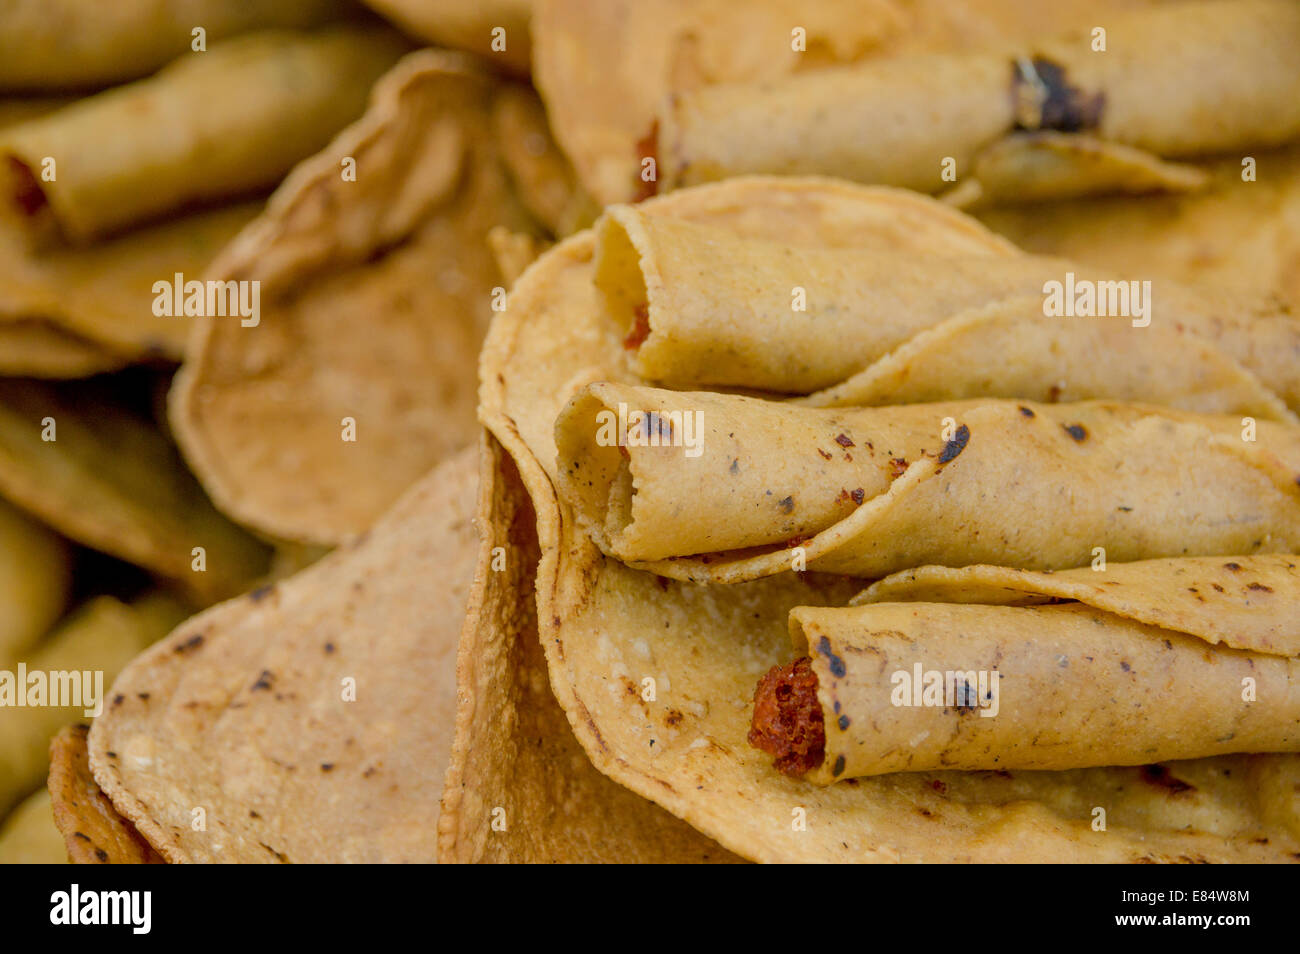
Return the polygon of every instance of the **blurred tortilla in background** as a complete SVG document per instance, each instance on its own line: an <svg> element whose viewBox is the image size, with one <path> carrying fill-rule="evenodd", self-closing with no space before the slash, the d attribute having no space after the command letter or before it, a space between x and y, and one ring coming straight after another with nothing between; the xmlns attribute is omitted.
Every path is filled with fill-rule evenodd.
<svg viewBox="0 0 1300 954"><path fill-rule="evenodd" d="M534 120L534 154L506 163L494 134L493 109L505 105L516 129L536 107L532 94L496 79L458 54L423 50L408 57L376 86L368 113L321 153L294 171L257 219L223 252L212 273L223 279L262 281L262 318L256 328L223 321L197 327L172 398L172 418L182 450L220 507L243 523L287 539L332 544L363 530L414 480L474 437L475 356L491 316L504 304L504 285L485 237L495 227L539 235L547 231L531 212L559 222L569 204L565 165ZM355 182L340 176L343 158L355 160Z"/></svg>
<svg viewBox="0 0 1300 954"><path fill-rule="evenodd" d="M85 3L78 0L3 0L0 4L0 91L41 91L53 89L87 89L135 79L152 71L191 48L195 28L203 28L205 42L255 29L278 27L309 27L344 17L355 9L348 0L260 0L256 3L233 3L228 0L115 0L109 3Z"/></svg>

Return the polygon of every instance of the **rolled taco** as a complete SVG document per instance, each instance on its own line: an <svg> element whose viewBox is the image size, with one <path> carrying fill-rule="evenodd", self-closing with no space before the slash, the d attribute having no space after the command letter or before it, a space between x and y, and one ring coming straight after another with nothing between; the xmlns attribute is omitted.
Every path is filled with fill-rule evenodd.
<svg viewBox="0 0 1300 954"><path fill-rule="evenodd" d="M1046 405L1028 402L980 401L869 408L815 409L709 392L682 392L600 382L581 389L557 419L558 491L596 544L609 555L671 578L732 583L791 570L817 570L872 578L923 564L1001 563L1044 570L1086 565L1100 546L1116 562L1165 556L1294 551L1300 539L1300 428L1260 421L1252 442L1240 419L1110 402Z"/></svg>
<svg viewBox="0 0 1300 954"><path fill-rule="evenodd" d="M1299 755L1241 754L1161 763L1049 771L919 771L858 778L827 786L810 785L772 770L770 757L747 744L755 683L770 666L790 662L789 612L796 607L845 606L862 585L850 577L786 571L739 585L678 582L609 557L595 545L560 485L554 423L571 396L593 381L635 381L620 334L603 317L592 277L595 236L585 231L547 250L519 279L485 342L481 370L481 416L515 462L535 509L540 552L535 591L539 645L550 667L550 684L590 762L612 779L668 810L743 858L785 862L1027 862L1294 861L1300 849ZM921 238L952 250L994 241L963 218L918 197L824 181L749 178L673 193L644 203L647 212L729 229L745 237L809 245L914 248ZM1180 458L1190 471L1207 458L1184 446ZM1087 499L1062 493L1061 519ZM688 505L699 484L679 486L678 499ZM731 511L708 514L708 526L725 526Z"/></svg>
<svg viewBox="0 0 1300 954"><path fill-rule="evenodd" d="M807 402L819 405L902 403L983 395L1051 400L1109 397L1136 399L1200 410L1288 416L1277 396L1300 409L1300 319L1268 297L1227 296L1165 280L1134 281L1059 259L977 249L974 254L950 255L868 248L827 248L742 238L735 233L622 206L609 209L598 226L594 279L606 311L623 335L631 367L641 378L676 388L718 386L810 395Z"/></svg>
<svg viewBox="0 0 1300 954"><path fill-rule="evenodd" d="M293 164L322 147L334 133L363 111L371 84L407 47L397 34L380 28L338 27L311 33L268 31L214 45L210 52L188 53L154 77L94 96L30 122L6 128L0 135L0 208L35 238L83 243L190 204L254 192L274 184Z"/></svg>
<svg viewBox="0 0 1300 954"><path fill-rule="evenodd" d="M5 0L4 30L0 32L0 89L18 90L83 89L139 78L191 49L196 28L202 28L205 43L254 29L278 27L307 27L349 14L349 4L331 0L263 0L249 4L218 0L115 0L110 4L87 4L78 0Z"/></svg>
<svg viewBox="0 0 1300 954"><path fill-rule="evenodd" d="M1078 158L1078 171L1095 177L1099 152L1113 165L1130 167L1134 189L1153 184L1151 162L1123 151L1127 147L1161 157L1183 157L1280 144L1300 135L1300 101L1294 64L1300 53L1300 8L1288 0L1209 0L1104 17L1105 50L1091 28L1025 45L1019 51L908 56L815 72L767 84L713 86L676 96L660 115L660 174L667 189L752 172L830 175L933 192L971 175L982 151L1022 131L1053 131L1087 137L1095 147ZM1079 189L1069 156L1057 153L1052 163L1066 166L1048 178L1068 194ZM1156 185L1175 188L1188 184L1178 170L1157 170ZM1000 178L992 192L1010 193L1016 180ZM1098 180L1109 187L1126 178L1109 173ZM1038 181L1033 198L1052 194Z"/></svg>
<svg viewBox="0 0 1300 954"><path fill-rule="evenodd" d="M1105 765L1138 765L1234 753L1300 750L1300 629L1294 625L1300 597L1300 561L1290 555L1257 557L1171 559L1041 574L984 566L955 570L927 567L879 582L856 607L796 607L789 616L797 660L769 671L758 684L749 742L774 756L777 769L820 785L859 776L905 771L1068 769Z"/></svg>

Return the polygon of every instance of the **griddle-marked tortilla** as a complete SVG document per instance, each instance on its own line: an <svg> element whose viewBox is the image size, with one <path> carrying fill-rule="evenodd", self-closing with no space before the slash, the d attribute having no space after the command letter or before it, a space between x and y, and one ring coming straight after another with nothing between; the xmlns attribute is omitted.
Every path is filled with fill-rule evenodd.
<svg viewBox="0 0 1300 954"><path fill-rule="evenodd" d="M476 574L457 657L456 734L443 790L438 851L440 862L629 863L730 862L740 860L665 811L600 774L583 753L550 688L538 632L532 583L538 557L535 517L514 465L493 438L484 440L477 522L481 533Z"/></svg>
<svg viewBox="0 0 1300 954"><path fill-rule="evenodd" d="M1153 179L1153 165L1130 161L1128 153L1105 153L1112 143L1170 159L1279 145L1300 135L1300 100L1294 64L1300 53L1300 11L1288 0L1210 0L1106 16L1107 50L1093 52L1091 29L1079 29L1056 38L1027 43L1017 51L900 57L814 73L776 83L709 87L677 96L660 114L660 171L667 189L747 173L822 174L931 191L944 187L942 160L955 159L958 179L972 173L982 151L1021 128L1093 135L1111 173L1097 176L1096 152L1077 156L1077 176L1058 172L1030 184L1042 197L1053 182L1072 195L1086 179L1097 185L1115 185L1118 166L1128 165L1132 179L1124 188L1182 184L1166 170ZM1005 196L1009 191L996 175L990 189ZM1057 152L1055 163L1075 164L1067 154ZM862 129L873 130L869 144L862 143Z"/></svg>
<svg viewBox="0 0 1300 954"><path fill-rule="evenodd" d="M468 450L431 472L368 532L290 579L218 606L187 621L128 667L113 685L111 703L90 731L89 759L94 778L113 804L168 862L428 862L435 854L435 812L456 704L453 659L475 561L474 496L476 457ZM206 831L193 830L193 808L205 809ZM346 680L354 681L354 701L345 701Z"/></svg>
<svg viewBox="0 0 1300 954"><path fill-rule="evenodd" d="M564 236L590 224L600 212L576 181L572 167L551 137L544 107L534 91L526 87L509 85L503 87L493 103L492 122L496 145L502 161L509 172L515 192L533 217L553 235Z"/></svg>
<svg viewBox="0 0 1300 954"><path fill-rule="evenodd" d="M1058 259L1013 254L994 244L968 257L893 250L804 248L784 242L741 240L734 234L619 206L608 210L599 225L595 277L606 312L624 335L633 368L642 378L677 388L720 386L805 394L814 405L905 403L975 396L1014 397L1056 401L1109 397L1294 420L1278 395L1300 407L1300 320L1266 294L1244 299L1159 279L1138 287L1132 301L1127 280ZM1045 315L1047 282L1065 283L1069 275L1079 288L1096 287L1101 318Z"/></svg>
<svg viewBox="0 0 1300 954"><path fill-rule="evenodd" d="M457 54L422 50L409 56L377 84L366 115L288 177L261 216L224 251L210 273L225 280L261 280L263 314L256 328L221 320L197 329L173 393L171 414L178 443L218 505L241 521L284 539L331 545L363 530L427 469L474 439L474 356L492 313L494 289L503 283L485 237L496 225L522 232L541 231L516 197L494 141L489 119L501 87L495 79ZM345 157L356 161L355 182L341 177ZM344 441L345 419L355 422L355 441Z"/></svg>
<svg viewBox="0 0 1300 954"><path fill-rule="evenodd" d="M597 769L676 814L741 856L764 861L1093 861L1292 860L1300 851L1300 825L1291 786L1300 778L1300 761L1291 756L1234 756L1174 763L1153 769L1113 768L1027 773L908 773L818 788L782 777L746 741L754 682L769 666L789 658L788 612L798 605L844 605L851 583L819 574L785 574L735 586L685 585L625 566L600 554L555 495L554 418L575 390L592 380L632 380L619 336L599 330L591 270L593 238L581 233L547 253L516 282L509 309L491 330L482 359L482 417L516 463L536 510L541 554L537 580L538 622L554 691L585 751ZM646 210L737 230L752 237L849 247L858 234L895 230L900 245L930 217L915 200L898 195L887 212L840 184L797 182L776 190L769 180L748 179L670 195L646 204ZM619 678L655 677L659 692L653 704L627 692ZM1093 809L1106 810L1107 831L1092 831Z"/></svg>
<svg viewBox="0 0 1300 954"><path fill-rule="evenodd" d="M133 825L119 814L94 780L89 767L87 752L88 725L66 726L50 743L50 770L46 796L52 800L53 820L64 842L62 846L66 859L78 864L162 864L162 859L140 835Z"/></svg>
<svg viewBox="0 0 1300 954"><path fill-rule="evenodd" d="M210 52L187 53L156 76L93 96L51 114L0 131L1 212L40 241L64 240L81 245L191 204L255 193L274 184L298 161L322 147L334 133L363 110L370 84L406 50L402 39L386 29L335 27L311 33L268 31L215 44ZM57 176L51 181L44 177L46 159L55 160Z"/></svg>
<svg viewBox="0 0 1300 954"><path fill-rule="evenodd" d="M262 0L256 3L232 3L227 0L116 0L108 4L86 4L77 0L7 0L4 12L5 31L0 36L0 90L84 89L134 79L150 72L191 49L193 29L202 27L209 42L258 28L307 27L339 18L349 12L349 4L331 0Z"/></svg>
<svg viewBox="0 0 1300 954"><path fill-rule="evenodd" d="M0 494L73 540L133 563L175 583L202 606L243 590L266 571L270 550L216 511L164 435L153 425L114 401L103 382L50 385L22 379L0 379ZM195 570L195 548L202 548L202 570Z"/></svg>
<svg viewBox="0 0 1300 954"><path fill-rule="evenodd" d="M730 584L800 568L872 578L914 566L998 563L1035 569L1060 569L1088 564L1099 546L1114 561L1222 553L1293 552L1300 547L1300 427L1260 421L1255 442L1244 441L1241 418L1108 402L1050 405L1010 401L972 401L871 408L815 409L733 395L595 383L577 394L556 420L557 490L604 553L669 578ZM666 446L645 446L652 435Z"/></svg>
<svg viewBox="0 0 1300 954"><path fill-rule="evenodd" d="M536 565L527 501L496 455L468 449L431 471L366 534L286 582L195 617L130 665L113 687L111 705L92 731L89 747L94 778L118 811L170 862L422 862L441 861L720 860L728 855L665 812L600 776L578 749L546 683L530 607L513 599ZM437 822L437 803L454 731L458 734L444 813ZM479 460L497 467L476 499ZM356 702L341 701L344 678L355 679ZM205 807L207 831L193 831L194 807ZM505 831L493 831L497 805L505 807Z"/></svg>
<svg viewBox="0 0 1300 954"><path fill-rule="evenodd" d="M970 770L1065 769L1099 765L1134 765L1239 752L1288 752L1300 749L1300 631L1295 627L1300 571L1294 555L1155 560L1047 575L986 566L960 568L922 567L879 582L851 607L794 609L789 620L796 656L809 657L825 736L824 758L801 778L823 785L856 776L942 768ZM921 679L953 672L954 692L922 704Z"/></svg>

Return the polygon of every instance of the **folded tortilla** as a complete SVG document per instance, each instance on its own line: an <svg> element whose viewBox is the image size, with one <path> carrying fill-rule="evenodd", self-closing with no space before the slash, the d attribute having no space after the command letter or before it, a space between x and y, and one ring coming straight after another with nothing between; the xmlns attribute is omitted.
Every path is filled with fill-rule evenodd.
<svg viewBox="0 0 1300 954"><path fill-rule="evenodd" d="M902 403L980 395L1057 401L1110 397L1153 402L1202 411L1290 417L1278 396L1300 409L1300 319L1265 294L1245 300L1167 281L1134 282L1058 259L1011 254L994 247L960 256L875 249L812 248L739 237L734 233L621 206L608 209L599 227L594 280L630 354L631 368L642 378L676 388L719 386L804 394L816 405ZM1057 313L1046 315L1051 282L1061 289ZM1071 310L1089 308L1099 315L1064 316L1066 298Z"/></svg>
<svg viewBox="0 0 1300 954"><path fill-rule="evenodd" d="M241 3L228 0L117 0L103 4L66 0L6 0L3 11L4 30L0 32L0 90L84 89L139 78L191 49L193 30L202 27L207 42L255 29L278 27L305 27L337 19L349 10L337 0L260 0L256 3Z"/></svg>
<svg viewBox="0 0 1300 954"><path fill-rule="evenodd" d="M655 156L660 105L700 89L726 83L778 83L788 76L883 56L1015 47L1030 39L1071 27L1090 27L1133 5L1131 0L968 0L822 0L814 5L794 0L663 0L548 0L538 4L531 23L534 51L534 81L545 100L557 138L574 163L584 186L604 205L631 201L656 191L659 179L643 180L644 160ZM414 5L417 0L385 0L374 7ZM802 49L796 49L794 28L801 30Z"/></svg>
<svg viewBox="0 0 1300 954"><path fill-rule="evenodd" d="M818 787L787 778L747 742L755 681L772 665L790 660L788 613L798 606L844 606L861 586L851 579L818 573L782 573L738 585L683 583L630 567L598 550L564 496L559 496L554 420L573 394L592 381L633 381L620 336L606 328L592 280L594 237L589 231L557 244L522 274L484 344L481 416L512 457L535 508L541 557L535 586L538 628L554 691L590 761L613 779L678 816L743 858L783 862L916 861L1293 861L1300 850L1300 756L1232 755L1143 766L1041 771L895 773ZM928 204L895 193L887 203L864 201L860 190L828 182L740 179L647 200L645 211L725 228L756 239L852 247L863 233L905 248L920 226L935 221ZM1185 447L1179 457L1191 470L1207 457ZM723 526L727 517L709 513L708 526ZM694 482L676 496L689 504Z"/></svg>
<svg viewBox="0 0 1300 954"><path fill-rule="evenodd" d="M438 858L441 863L519 862L650 863L731 863L742 860L681 820L600 773L583 752L548 683L545 657L539 640L533 583L538 557L535 517L517 471L498 443L489 436L483 444L480 497L475 521L481 533L478 570L471 595L456 661L456 727L438 821Z"/></svg>
<svg viewBox="0 0 1300 954"><path fill-rule="evenodd" d="M544 233L517 194L510 169L502 160L491 120L498 100L532 95L489 74L464 55L426 49L409 55L377 83L365 115L290 174L261 215L222 252L209 275L225 280L261 282L262 306L257 326L219 319L197 328L172 396L171 420L186 457L219 506L243 522L285 539L332 545L366 529L404 490L436 464L475 439L476 354L504 284L485 236L497 226L528 233ZM356 182L339 175L345 158L355 160Z"/></svg>
<svg viewBox="0 0 1300 954"><path fill-rule="evenodd" d="M217 511L182 462L170 441L152 422L128 409L110 379L52 385L18 379L1 379L0 384L0 494L71 539L133 563L177 584L201 606L248 589L268 569L269 549Z"/></svg>
<svg viewBox="0 0 1300 954"><path fill-rule="evenodd" d="M60 850L63 858L77 864L157 864L163 861L131 823L121 816L94 780L89 768L87 750L88 725L77 724L64 727L50 743L50 772L45 794L52 800L53 822L61 838Z"/></svg>
<svg viewBox="0 0 1300 954"><path fill-rule="evenodd" d="M1008 401L962 402L871 408L813 409L711 392L678 392L609 383L584 387L557 419L558 491L605 553L671 578L732 583L797 568L876 577L912 566L999 563L1051 570L1085 564L1101 546L1112 560L1129 561L1162 556L1295 551L1300 538L1300 428L1259 421L1256 442L1243 439L1242 419L1107 402L1052 405Z"/></svg>
<svg viewBox="0 0 1300 954"><path fill-rule="evenodd" d="M0 131L1 208L31 236L48 242L55 236L79 245L188 205L258 191L276 183L296 162L321 148L334 133L362 112L371 83L403 53L406 43L393 32L376 28L335 27L312 33L270 31L215 44L209 52L187 53L156 76L93 96L56 112Z"/></svg>
<svg viewBox="0 0 1300 954"><path fill-rule="evenodd" d="M430 862L514 861L518 862L735 860L668 813L605 779L583 756L547 685L534 618L515 587L532 574L536 552L526 498L506 474L490 478L476 497L481 449L467 449L428 473L365 535L292 578L196 617L130 665L113 686L111 703L91 731L88 756L95 780L119 814L169 862ZM105 850L116 855L122 833L117 825L103 834ZM194 826L194 808L204 808L205 827Z"/></svg>
<svg viewBox="0 0 1300 954"><path fill-rule="evenodd" d="M1300 597L1300 565L1294 556L1175 559L1033 575L987 566L954 571L928 567L878 583L862 606L793 609L789 623L798 661L768 672L756 693L750 742L777 757L776 768L818 784L893 772L946 769L975 770L1067 769L1106 765L1137 765L1242 752L1288 752L1300 749L1300 632L1295 623ZM953 602L931 602L933 574L945 574L948 593L973 583L996 589L990 577L1008 580L989 606L963 593ZM1048 595L1067 600L1078 591L1079 601L1040 606ZM909 602L889 602L900 589Z"/></svg>
<svg viewBox="0 0 1300 954"><path fill-rule="evenodd" d="M1196 192L1210 183L1209 173L1195 166L1165 161L1134 147L1104 141L1093 136L1047 130L1009 135L979 152L973 159L972 174L942 196L945 201L964 209L1016 202L1036 202L1094 195Z"/></svg>
<svg viewBox="0 0 1300 954"><path fill-rule="evenodd" d="M27 373L43 377L78 377L115 368L127 363L180 359L194 325L206 322L206 318L154 314L153 284L161 279L170 283L178 273L187 279L202 276L212 259L260 210L261 202L242 202L235 205L210 209L138 228L86 246L33 249L17 234L0 228L0 333L15 339L26 331L29 353L41 341L45 345L34 357L40 362ZM19 359L18 353L0 358L0 366ZM50 354L51 340L60 351Z"/></svg>
<svg viewBox="0 0 1300 954"><path fill-rule="evenodd" d="M1019 130L1088 134L1103 152L1110 145L1139 149L1160 157L1193 156L1280 144L1300 135L1300 85L1293 65L1300 56L1300 8L1288 0L1210 0L1106 16L1107 49L1094 53L1090 29L1024 45L1016 53L984 52L906 56L802 75L776 83L711 86L676 97L660 116L660 175L668 188L753 172L833 175L864 182L898 185L931 192L944 187L943 160L954 159L957 181L969 175L981 152ZM1118 151L1109 161L1130 164L1136 177L1149 177L1150 168ZM1072 175L1054 175L1050 179L1071 192L1079 185ZM1080 172L1095 176L1095 159L1083 155Z"/></svg>
<svg viewBox="0 0 1300 954"><path fill-rule="evenodd" d="M1204 165L1212 178L1206 189L1195 193L1138 198L1112 196L1015 206L1007 205L979 210L978 215L987 226L1031 253L1061 257L1140 277L1167 278L1249 296L1270 292L1297 309L1300 299L1300 144L1283 148L1225 156Z"/></svg>

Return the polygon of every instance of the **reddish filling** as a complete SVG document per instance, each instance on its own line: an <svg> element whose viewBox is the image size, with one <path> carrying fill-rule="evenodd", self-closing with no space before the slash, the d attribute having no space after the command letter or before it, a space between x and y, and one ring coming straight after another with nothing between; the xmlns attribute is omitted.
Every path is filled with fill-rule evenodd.
<svg viewBox="0 0 1300 954"><path fill-rule="evenodd" d="M641 304L634 307L635 320L634 327L623 340L623 345L626 350L637 350L650 334L650 327L648 313L648 305Z"/></svg>
<svg viewBox="0 0 1300 954"><path fill-rule="evenodd" d="M29 217L33 216L47 204L47 198L39 183L25 163L13 157L9 157L8 160L14 185L13 199L18 209L25 215Z"/></svg>
<svg viewBox="0 0 1300 954"><path fill-rule="evenodd" d="M655 178L647 182L641 177L642 167L641 163L646 158L654 158L657 166L658 138L658 120L655 120L646 135L637 141L635 146L638 160L638 170L636 191L633 201L638 202L656 195L657 191L657 167L655 172Z"/></svg>
<svg viewBox="0 0 1300 954"><path fill-rule="evenodd" d="M786 666L775 666L760 679L754 698L754 712L748 739L750 745L773 756L775 767L785 775L800 776L820 765L825 758L825 733L823 715L817 696L817 678L807 658L801 658Z"/></svg>

